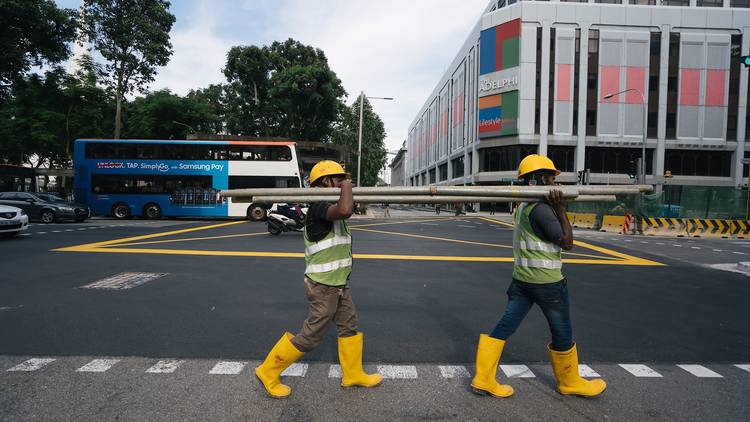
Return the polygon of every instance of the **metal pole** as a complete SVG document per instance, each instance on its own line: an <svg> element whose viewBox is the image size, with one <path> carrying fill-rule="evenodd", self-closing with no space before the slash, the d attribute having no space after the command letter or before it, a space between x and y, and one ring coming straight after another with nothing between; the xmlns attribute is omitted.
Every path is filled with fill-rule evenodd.
<svg viewBox="0 0 750 422"><path fill-rule="evenodd" d="M361 170L362 141L363 125L363 105L365 97L364 92L361 90L360 99L359 127L358 140L358 150L357 173L357 186L361 186L360 182Z"/></svg>
<svg viewBox="0 0 750 422"><path fill-rule="evenodd" d="M459 202L490 203L497 202L540 202L546 200L541 197L507 197L465 196L442 196L408 195L389 196L379 195L354 195L354 201L360 203L379 203L402 204L441 204ZM242 198L234 202L241 203L251 202L254 203L301 203L324 202L337 202L340 198L334 195L324 196L288 196L256 196L243 202ZM588 195L569 199L569 201L580 202L616 202L616 195Z"/></svg>
<svg viewBox="0 0 750 422"><path fill-rule="evenodd" d="M641 184L646 184L646 152L647 130L647 107L643 93L639 89L634 89L641 96L643 108L643 128L642 161L642 172Z"/></svg>

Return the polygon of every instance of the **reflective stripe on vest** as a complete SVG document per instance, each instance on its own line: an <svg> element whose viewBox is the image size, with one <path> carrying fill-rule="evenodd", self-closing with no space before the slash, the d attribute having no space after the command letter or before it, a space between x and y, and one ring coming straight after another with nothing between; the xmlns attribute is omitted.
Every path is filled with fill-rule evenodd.
<svg viewBox="0 0 750 422"><path fill-rule="evenodd" d="M342 235L341 232L342 231L339 223L337 222L333 224L334 228L334 236L331 238L327 238L320 241L307 246L305 250L306 256L310 256L323 250L330 248L334 246L346 244L351 244L351 235Z"/></svg>
<svg viewBox="0 0 750 422"><path fill-rule="evenodd" d="M319 264L311 264L306 266L306 274L322 273L331 271L346 267L350 267L352 264L352 258L348 258L335 261Z"/></svg>
<svg viewBox="0 0 750 422"><path fill-rule="evenodd" d="M548 283L560 281L563 277L562 272L561 248L553 243L545 241L535 234L531 225L529 218L535 204L522 203L517 209L514 218L515 225L513 242L514 262L513 277L521 281L532 283Z"/></svg>

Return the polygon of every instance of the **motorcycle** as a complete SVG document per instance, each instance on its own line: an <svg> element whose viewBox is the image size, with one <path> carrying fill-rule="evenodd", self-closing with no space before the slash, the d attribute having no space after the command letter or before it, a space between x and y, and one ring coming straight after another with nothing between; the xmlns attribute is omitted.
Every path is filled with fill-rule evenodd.
<svg viewBox="0 0 750 422"><path fill-rule="evenodd" d="M274 204L267 212L267 228L269 233L273 235L278 235L284 232L302 232L304 229L304 224L307 208L298 207L294 207L287 204Z"/></svg>

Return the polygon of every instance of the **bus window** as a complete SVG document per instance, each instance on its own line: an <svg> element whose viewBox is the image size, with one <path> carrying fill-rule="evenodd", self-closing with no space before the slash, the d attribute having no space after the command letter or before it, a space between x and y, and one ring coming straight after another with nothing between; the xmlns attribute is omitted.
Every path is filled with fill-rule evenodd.
<svg viewBox="0 0 750 422"><path fill-rule="evenodd" d="M229 176L229 189L263 188L295 188L300 187L298 177L278 176Z"/></svg>

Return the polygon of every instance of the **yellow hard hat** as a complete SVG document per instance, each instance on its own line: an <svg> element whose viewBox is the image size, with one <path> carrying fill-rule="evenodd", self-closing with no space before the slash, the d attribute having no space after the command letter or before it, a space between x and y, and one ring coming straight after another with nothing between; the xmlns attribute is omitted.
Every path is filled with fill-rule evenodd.
<svg viewBox="0 0 750 422"><path fill-rule="evenodd" d="M310 184L312 184L317 180L324 176L339 175L348 176L348 175L340 164L330 160L325 160L317 163L311 170L309 180Z"/></svg>
<svg viewBox="0 0 750 422"><path fill-rule="evenodd" d="M552 160L545 156L537 154L531 154L524 158L519 165L518 170L518 177L523 177L523 176L538 170L547 170L554 171L556 176L561 173L556 168Z"/></svg>

